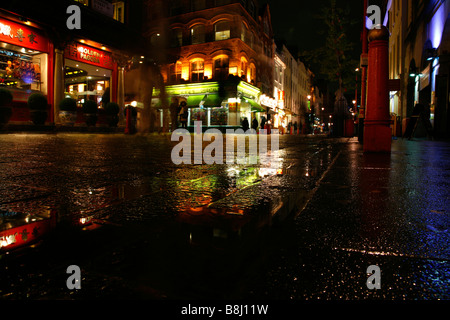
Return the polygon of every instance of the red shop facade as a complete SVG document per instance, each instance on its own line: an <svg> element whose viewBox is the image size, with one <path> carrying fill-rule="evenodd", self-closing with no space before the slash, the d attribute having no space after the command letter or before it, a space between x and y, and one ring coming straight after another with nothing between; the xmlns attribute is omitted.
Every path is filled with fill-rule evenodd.
<svg viewBox="0 0 450 320"><path fill-rule="evenodd" d="M59 101L66 96L77 100L77 116L76 125L85 125L85 120L81 105L87 100L94 100L99 106L97 126L107 126L106 116L104 112L104 107L108 101L120 102L118 95L118 86L123 86L123 82L119 83L118 78L119 67L113 56L113 49L86 38L77 37L65 43L63 50L59 50L44 27L27 20L23 22L13 16L5 16L0 13L0 87L8 90L13 94L12 114L8 124L17 125L27 125L32 123L27 103L28 97L35 92L39 92L46 96L48 101L46 125L59 125L58 108ZM56 71L63 70L62 74Z"/></svg>
<svg viewBox="0 0 450 320"><path fill-rule="evenodd" d="M95 47L95 43L91 41L82 39L83 42L74 42L67 45L64 51L64 96L76 99L78 108L77 123L84 123L84 116L82 112L82 104L87 100L92 100L96 102L99 107L99 125L106 124L104 114L104 108L107 102L112 101L117 102L118 69L117 62L113 60L112 52L100 44Z"/></svg>
<svg viewBox="0 0 450 320"><path fill-rule="evenodd" d="M51 102L53 97L53 46L44 30L40 29L34 24L28 21L24 22L10 20L5 18L0 15L0 87L8 89L12 93L13 97L12 115L10 121L14 123L30 123L30 117L27 102L29 96L34 92L39 92L45 95L49 102L47 113L47 122L51 122L53 118L53 111L51 106Z"/></svg>

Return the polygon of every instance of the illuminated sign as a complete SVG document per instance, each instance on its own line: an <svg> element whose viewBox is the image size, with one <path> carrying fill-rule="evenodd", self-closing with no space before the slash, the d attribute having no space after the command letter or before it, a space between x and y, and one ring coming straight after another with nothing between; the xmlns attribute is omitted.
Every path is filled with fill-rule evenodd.
<svg viewBox="0 0 450 320"><path fill-rule="evenodd" d="M217 93L219 89L219 84L216 82L212 82L208 83L204 83L186 84L166 86L165 90L168 95L186 95L208 93ZM156 97L160 95L160 90L155 88L153 91L153 96Z"/></svg>
<svg viewBox="0 0 450 320"><path fill-rule="evenodd" d="M82 62L84 62L101 67L109 69L113 69L113 62L111 53L104 51L95 49L91 47L85 45L79 44L71 44L66 47L65 52L65 56L66 58Z"/></svg>
<svg viewBox="0 0 450 320"><path fill-rule="evenodd" d="M264 94L262 94L259 99L259 104L267 106L273 109L275 109L277 106L277 101L274 99Z"/></svg>
<svg viewBox="0 0 450 320"><path fill-rule="evenodd" d="M48 52L48 41L45 37L41 35L39 31L21 24L15 23L4 19L0 19L0 40L8 43L35 50L44 52Z"/></svg>
<svg viewBox="0 0 450 320"><path fill-rule="evenodd" d="M255 100L258 95L260 92L260 90L258 88L251 85L246 82L242 81L238 84L237 89L238 91L243 93L244 95L245 96L251 99Z"/></svg>

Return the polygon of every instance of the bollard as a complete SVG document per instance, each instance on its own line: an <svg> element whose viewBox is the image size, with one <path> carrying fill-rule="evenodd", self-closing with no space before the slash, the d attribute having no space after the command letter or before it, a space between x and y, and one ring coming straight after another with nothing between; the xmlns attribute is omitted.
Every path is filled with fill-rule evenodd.
<svg viewBox="0 0 450 320"><path fill-rule="evenodd" d="M131 123L132 119L131 110L131 106L127 106L126 109L126 126L124 132L126 134L131 134Z"/></svg>
<svg viewBox="0 0 450 320"><path fill-rule="evenodd" d="M366 114L364 122L364 152L391 152L391 121L389 111L389 100L388 81L389 77L388 70L388 52L389 32L386 27L382 26L378 29L374 29L370 31L368 36L369 44L369 55L367 99Z"/></svg>

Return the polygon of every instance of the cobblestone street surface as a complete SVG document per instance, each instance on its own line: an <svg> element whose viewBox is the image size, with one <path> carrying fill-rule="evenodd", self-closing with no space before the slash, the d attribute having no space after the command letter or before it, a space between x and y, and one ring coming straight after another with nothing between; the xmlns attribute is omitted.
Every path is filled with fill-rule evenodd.
<svg viewBox="0 0 450 320"><path fill-rule="evenodd" d="M449 299L449 225L450 146L447 142L393 140L392 155L363 154L362 147L355 138L330 139L318 136L280 136L276 165L244 165L230 164L174 165L171 160L172 142L169 135L77 134L72 133L42 134L0 134L0 206L2 231L10 227L20 214L36 220L45 211L55 223L39 242L12 251L2 243L0 265L0 296L4 299L261 299L301 300L370 299L384 300ZM82 277L80 290L69 290L66 285L68 265L79 265ZM378 265L381 271L381 290L369 290L365 284L369 276L366 271L370 265Z"/></svg>

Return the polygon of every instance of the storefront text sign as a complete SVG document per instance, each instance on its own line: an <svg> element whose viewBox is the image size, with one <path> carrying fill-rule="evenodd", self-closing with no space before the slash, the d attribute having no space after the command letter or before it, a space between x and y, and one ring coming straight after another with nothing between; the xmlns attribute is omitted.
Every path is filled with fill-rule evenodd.
<svg viewBox="0 0 450 320"><path fill-rule="evenodd" d="M77 43L78 44L71 44L66 47L65 54L66 58L90 64L109 69L112 69L113 65L112 57L110 53Z"/></svg>
<svg viewBox="0 0 450 320"><path fill-rule="evenodd" d="M5 19L0 19L0 41L5 42L16 45L30 49L44 52L48 52L48 41L39 31L21 24L16 23Z"/></svg>
<svg viewBox="0 0 450 320"><path fill-rule="evenodd" d="M262 94L259 99L259 104L267 106L273 109L275 109L277 106L277 101L274 99L270 97L263 94Z"/></svg>

